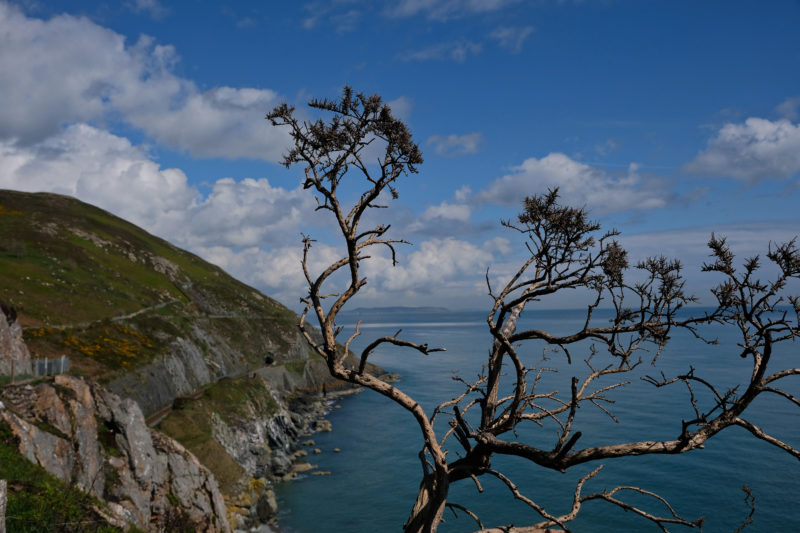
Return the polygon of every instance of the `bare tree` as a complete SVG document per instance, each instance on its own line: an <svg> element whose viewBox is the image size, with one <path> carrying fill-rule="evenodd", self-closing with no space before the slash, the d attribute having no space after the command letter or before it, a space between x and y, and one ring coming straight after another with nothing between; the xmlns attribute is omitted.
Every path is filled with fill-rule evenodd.
<svg viewBox="0 0 800 533"><path fill-rule="evenodd" d="M313 100L310 107L330 116L311 122L296 119L293 108L283 104L266 115L273 125L288 127L295 143L283 161L287 167L300 163L305 172L304 187L314 189L320 210L331 212L344 240L346 254L317 275L310 268L313 240L305 236L302 267L309 289L299 326L308 342L325 359L332 376L369 388L395 401L412 415L420 430L422 475L418 495L404 528L408 532L436 531L447 507L467 513L482 531L510 531L509 527L486 529L477 514L447 499L450 484L469 479L481 490L480 476L497 477L517 499L525 503L541 517L538 522L512 531L544 531L557 526L566 532L586 501L602 500L639 515L665 531L668 526L701 527L702 521L681 517L664 498L641 487L626 486L584 495L584 484L601 470L601 464L577 482L570 511L555 515L524 494L508 475L491 466L495 455L513 456L547 469L562 471L586 463L598 464L606 459L654 454L678 454L703 447L704 442L729 426L736 426L800 459L799 449L772 436L745 418L746 409L763 392L800 406L800 400L781 388L783 379L800 374L800 368L769 368L774 345L799 336L800 301L784 296L788 281L800 278L800 257L794 241L770 248L766 258L778 268L772 281L758 281L760 258L748 258L741 273L734 266L734 257L724 240L712 236L709 244L714 261L703 268L721 274L725 280L712 290L718 302L715 310L690 318L683 308L696 300L685 292L680 262L662 257L650 258L635 265L635 282L630 282L627 254L615 239L617 231L605 232L583 210L560 205L557 189L524 200L522 213L502 225L524 237L528 257L504 286L492 287L488 271L485 279L493 304L485 319L493 340L483 370L474 381L463 380L463 393L427 413L416 400L400 388L365 372L369 357L384 345L395 345L426 354L439 350L391 335L374 339L358 355L359 365L346 365L345 358L360 329L338 343L337 315L367 282L360 269L374 247L384 247L395 261L395 245L407 242L387 237L389 225L363 226L368 210L381 208L380 202L397 197L396 181L422 164L421 154L404 123L396 118L378 96L357 95L347 86L339 100ZM656 388L682 384L688 388L694 419L680 421L680 432L671 440L650 440L581 447L581 432L574 430L579 406L594 405L614 419L609 393L628 384L625 377L642 362L640 351L651 350L654 364L674 329L686 330L701 342L714 343L701 334L702 324L726 324L740 333L741 356L753 360L749 381L721 391L690 368L683 375L645 378ZM568 335L516 327L527 307L552 294L583 290L590 296L582 326ZM522 351L529 341L539 341L560 351L572 365L574 350L589 350L584 361L589 373L572 377L568 391L546 389L550 370ZM552 445L540 448L518 439L518 429L529 424L557 428ZM664 512L659 513L627 503L622 495L634 493L646 496ZM359 195L348 204L338 194L345 177L352 186L360 181ZM612 321L600 324L593 317L601 304L614 310ZM706 406L694 393L697 388L708 389L712 401ZM308 317L314 316L322 334L321 340L311 332ZM447 431L436 433L436 419L449 416ZM340 289L330 289L338 272L346 275ZM378 162L364 160L371 153L380 147ZM460 452L447 454L450 441Z"/></svg>

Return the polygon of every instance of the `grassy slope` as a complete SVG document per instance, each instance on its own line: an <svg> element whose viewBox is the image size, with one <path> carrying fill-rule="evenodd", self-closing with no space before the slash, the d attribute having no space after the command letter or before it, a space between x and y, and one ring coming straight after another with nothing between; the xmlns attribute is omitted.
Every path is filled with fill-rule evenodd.
<svg viewBox="0 0 800 533"><path fill-rule="evenodd" d="M217 413L223 421L234 426L239 419L265 416L278 410L278 406L274 399L266 392L260 381L243 378L238 379L224 379L205 390L198 399L184 399L176 403L172 412L158 426L159 430L180 442L212 470L224 495L234 494L245 472L227 453L221 445L213 438L211 418L212 413Z"/></svg>
<svg viewBox="0 0 800 533"><path fill-rule="evenodd" d="M267 335L280 344L287 331L293 333L294 313L229 276L219 268L154 236L123 220L95 207L65 196L0 190L0 298L18 310L26 341L35 356L69 355L76 373L96 377L108 376L145 363L163 352L170 340L187 332L194 322L202 320L256 365L262 356L257 340ZM173 274L156 264L162 257L178 268ZM116 321L111 318L138 312L144 309L150 309L128 320Z"/></svg>

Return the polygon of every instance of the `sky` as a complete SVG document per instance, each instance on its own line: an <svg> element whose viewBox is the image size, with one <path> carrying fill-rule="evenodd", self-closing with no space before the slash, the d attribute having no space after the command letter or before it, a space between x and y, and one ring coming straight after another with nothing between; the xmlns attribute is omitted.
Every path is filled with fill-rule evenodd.
<svg viewBox="0 0 800 533"><path fill-rule="evenodd" d="M419 172L400 179L397 200L371 220L393 224L389 236L414 243L400 249L396 268L380 253L364 267L369 280L354 306L415 305L488 309L486 277L499 284L524 260L524 240L498 223L516 216L525 197L558 186L564 203L584 207L607 229L616 228L633 261L658 253L683 259L688 289L707 304L714 277L700 272L710 234L725 235L739 257L760 253L800 232L800 1L512 0L355 0L272 2L128 0L0 1L0 188L67 194L99 206L197 254L296 310L307 290L300 272L301 233L316 238L310 265L318 271L342 253L329 219L314 210L315 198L300 186L303 168L279 165L292 140L263 117L281 101L295 106L300 117L317 117L305 104L312 98L337 98L346 84L365 94L379 94L408 125L425 158ZM578 305L580 297L570 296L547 303L557 308Z"/></svg>

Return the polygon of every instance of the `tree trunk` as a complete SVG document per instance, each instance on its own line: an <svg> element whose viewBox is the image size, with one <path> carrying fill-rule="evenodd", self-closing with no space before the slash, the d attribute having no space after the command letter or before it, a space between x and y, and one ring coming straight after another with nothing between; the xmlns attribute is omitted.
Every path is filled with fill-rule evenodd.
<svg viewBox="0 0 800 533"><path fill-rule="evenodd" d="M447 478L437 480L430 474L422 480L417 498L404 528L404 533L435 533L442 519L447 498L448 484ZM439 490L435 488L438 484Z"/></svg>

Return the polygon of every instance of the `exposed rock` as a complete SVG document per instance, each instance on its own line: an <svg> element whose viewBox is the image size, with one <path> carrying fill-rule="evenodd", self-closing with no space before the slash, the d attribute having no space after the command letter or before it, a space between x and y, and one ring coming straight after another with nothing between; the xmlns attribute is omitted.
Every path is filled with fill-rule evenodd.
<svg viewBox="0 0 800 533"><path fill-rule="evenodd" d="M327 420L323 419L315 422L315 426L314 427L316 431L321 432L328 432L332 431L332 424Z"/></svg>
<svg viewBox="0 0 800 533"><path fill-rule="evenodd" d="M30 374L32 370L30 354L27 347L22 338L22 329L17 321L17 316L16 312L12 307L0 302L0 375L21 374Z"/></svg>
<svg viewBox="0 0 800 533"><path fill-rule="evenodd" d="M267 523L273 519L277 514L278 508L274 492L270 490L265 492L259 499L256 505L256 511L259 518L262 523Z"/></svg>
<svg viewBox="0 0 800 533"><path fill-rule="evenodd" d="M315 427L330 427L323 419L328 403L321 393L320 378L311 368L322 365L322 360L307 361L304 373L288 372L283 365L259 369L256 374L264 379L264 394L272 394L275 403L270 411L261 411L253 405L246 409L247 417L236 418L228 412L224 418L218 414L212 415L213 437L238 464L243 467L250 479L249 484L244 480L239 485L247 485L243 493L225 495L232 527L247 530L274 521L276 514L272 512L266 521L264 498L273 498L271 486L273 482L293 479L301 472L314 468L302 460L310 453L301 447L300 440L315 431ZM356 390L351 388L340 391L328 376L332 396ZM313 441L306 439L304 445L314 445ZM275 413L275 404L279 407Z"/></svg>
<svg viewBox="0 0 800 533"><path fill-rule="evenodd" d="M129 397L136 401L148 416L171 405L175 399L189 395L206 385L213 383L224 377L243 375L252 370L251 365L238 350L228 344L225 338L211 331L201 322L197 320L186 335L172 340L167 353L158 359L129 371L108 383L108 389L123 397ZM271 383L276 391L292 391L300 387L321 388L323 383L332 379L317 369L298 375L285 371L281 365L255 370L259 375ZM282 340L286 347L281 350L277 344L270 344L264 339L263 353L275 353L281 361L296 361L308 358L308 345L298 332Z"/></svg>
<svg viewBox="0 0 800 533"><path fill-rule="evenodd" d="M225 504L213 475L190 453L178 443L147 427L140 408L130 399L125 400L95 385L90 385L78 378L62 375L56 377L53 383L42 383L34 388L23 386L7 387L2 390L5 408L0 411L0 418L7 423L18 440L20 453L64 481L108 502L107 511L101 512L113 524L131 523L144 530L163 531L166 521L178 512L198 531L229 532Z"/></svg>

